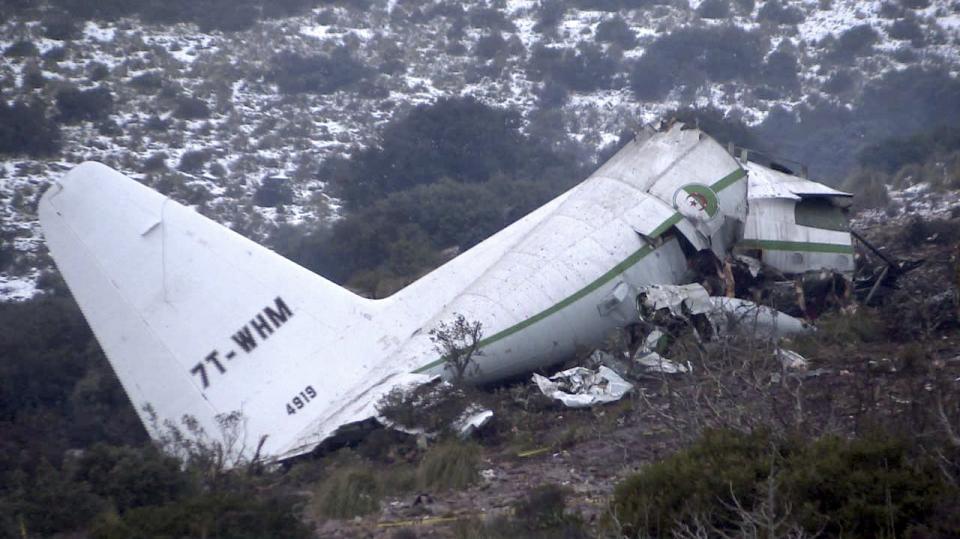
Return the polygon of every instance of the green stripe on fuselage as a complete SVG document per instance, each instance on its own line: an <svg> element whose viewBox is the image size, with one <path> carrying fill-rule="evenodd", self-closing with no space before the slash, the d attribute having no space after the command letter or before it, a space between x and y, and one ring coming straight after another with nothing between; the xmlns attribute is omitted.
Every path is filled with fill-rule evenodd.
<svg viewBox="0 0 960 539"><path fill-rule="evenodd" d="M480 341L479 346L481 348L494 343L512 335L556 313L579 300L612 280L617 276L636 264L655 249L648 243L642 247L585 287L551 307L523 321ZM716 193L732 185L738 180L746 176L746 170L739 168L710 186ZM672 216L662 223L651 232L650 237L655 239L681 220L683 215L676 211ZM443 363L446 358L440 358L416 369L414 373L421 373Z"/></svg>
<svg viewBox="0 0 960 539"><path fill-rule="evenodd" d="M854 254L854 250L852 245L811 242L772 240L744 239L737 244L737 248L801 252L825 253Z"/></svg>

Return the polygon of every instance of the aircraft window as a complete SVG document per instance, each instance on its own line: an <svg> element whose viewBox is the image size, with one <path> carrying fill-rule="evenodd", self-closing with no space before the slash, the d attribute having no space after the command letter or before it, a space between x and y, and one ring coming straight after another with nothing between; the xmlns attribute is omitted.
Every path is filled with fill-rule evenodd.
<svg viewBox="0 0 960 539"><path fill-rule="evenodd" d="M797 225L819 228L828 230L843 231L847 231L849 227L846 217L841 208L833 205L830 201L825 198L804 198L795 205L795 221Z"/></svg>

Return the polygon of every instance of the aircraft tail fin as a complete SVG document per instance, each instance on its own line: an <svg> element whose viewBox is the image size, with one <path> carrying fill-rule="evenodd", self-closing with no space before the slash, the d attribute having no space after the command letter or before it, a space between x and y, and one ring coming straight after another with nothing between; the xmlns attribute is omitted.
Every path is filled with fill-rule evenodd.
<svg viewBox="0 0 960 539"><path fill-rule="evenodd" d="M376 301L359 297L123 175L99 163L84 163L71 171L42 197L38 210L50 252L147 428L152 428L145 408L148 404L161 422L179 423L185 415L193 417L208 434L217 433L219 415L241 412L249 448L266 435L263 454L280 455L290 451L310 428L324 428L322 417L367 393L371 376L381 380L391 375L390 367L379 363L396 343Z"/></svg>

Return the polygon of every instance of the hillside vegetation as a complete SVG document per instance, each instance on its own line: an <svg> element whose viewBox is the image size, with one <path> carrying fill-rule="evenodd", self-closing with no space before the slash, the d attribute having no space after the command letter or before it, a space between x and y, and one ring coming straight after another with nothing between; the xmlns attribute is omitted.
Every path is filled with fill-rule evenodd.
<svg viewBox="0 0 960 539"><path fill-rule="evenodd" d="M156 2L16 1L0 3L0 156L0 240L9 262L0 269L0 296L28 298L42 269L48 268L33 207L39 194L73 164L89 159L102 161L260 242L281 228L332 220L367 202L380 201L391 192L362 181L351 187L338 164L366 151L390 161L416 144L380 147L388 125L421 106L443 99L469 98L505 111L524 137L560 157L558 172L571 162L585 168L625 130L691 106L752 127L768 152L805 162L814 176L836 185L855 167L858 150L892 136L907 136L958 120L956 5L946 2L832 0L828 2L715 0L611 2L570 0L436 2L327 0ZM531 158L518 179L528 180L552 174L543 159ZM426 179L407 176L396 181L423 183L441 170L421 170ZM377 172L371 163L349 171L353 178Z"/></svg>

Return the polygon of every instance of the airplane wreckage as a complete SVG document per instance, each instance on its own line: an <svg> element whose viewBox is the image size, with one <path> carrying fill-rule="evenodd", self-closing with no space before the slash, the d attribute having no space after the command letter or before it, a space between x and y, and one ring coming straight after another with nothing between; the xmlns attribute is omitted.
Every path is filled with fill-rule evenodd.
<svg viewBox="0 0 960 539"><path fill-rule="evenodd" d="M804 330L799 318L753 303L748 284L761 271L788 276L785 294L799 317L813 307L796 303L797 276L816 274L830 297L847 294L855 266L853 240L844 215L852 196L794 174L777 164L767 167L750 160L747 152L723 146L699 130L677 123L658 129L645 129L583 182L393 295L383 299L362 298L101 164L90 162L77 166L45 193L39 204L40 220L52 255L148 431L190 415L208 432L217 432L218 415L241 411L247 434L261 440L260 456L284 459L310 452L342 428L377 416L377 402L393 388L425 383L450 372L432 337L436 330L459 316L483 328L467 381L483 383L519 376L567 360L579 349L599 346L612 329L648 324L659 314L749 313L774 335ZM543 377L541 387L558 383Z"/></svg>

